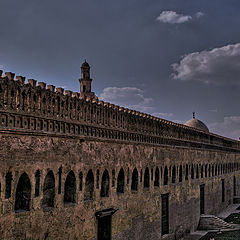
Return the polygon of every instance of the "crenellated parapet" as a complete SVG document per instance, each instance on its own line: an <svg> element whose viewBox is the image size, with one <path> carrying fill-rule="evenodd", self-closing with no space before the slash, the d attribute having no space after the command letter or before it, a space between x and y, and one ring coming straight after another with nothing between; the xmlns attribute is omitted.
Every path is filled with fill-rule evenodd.
<svg viewBox="0 0 240 240"><path fill-rule="evenodd" d="M96 97L92 97L85 94L83 98L80 93L61 88L31 79L25 80L25 77L17 76L11 72L6 72L3 77L0 69L0 129L16 130L20 129L42 133L47 133L66 134L119 140L141 142L145 142L153 144L168 144L185 146L197 143L210 146L214 145L225 148L233 148L238 149L239 145L237 141L191 128L181 124L176 123L152 116L148 114L122 107L106 102L100 100Z"/></svg>

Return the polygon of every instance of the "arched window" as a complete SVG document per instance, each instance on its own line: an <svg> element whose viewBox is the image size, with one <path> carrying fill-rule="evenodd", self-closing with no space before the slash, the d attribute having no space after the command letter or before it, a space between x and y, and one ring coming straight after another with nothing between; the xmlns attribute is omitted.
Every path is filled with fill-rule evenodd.
<svg viewBox="0 0 240 240"><path fill-rule="evenodd" d="M138 189L138 172L136 168L135 167L132 174L132 178L131 189L133 191L137 191Z"/></svg>
<svg viewBox="0 0 240 240"><path fill-rule="evenodd" d="M196 177L198 180L199 176L199 170L198 165L197 163L196 170Z"/></svg>
<svg viewBox="0 0 240 240"><path fill-rule="evenodd" d="M87 176L86 175L85 190L85 194L84 199L87 200L93 200L94 188L94 176L92 170L89 170Z"/></svg>
<svg viewBox="0 0 240 240"><path fill-rule="evenodd" d="M35 197L38 197L39 196L40 186L40 172L38 169L35 174Z"/></svg>
<svg viewBox="0 0 240 240"><path fill-rule="evenodd" d="M117 182L117 193L124 193L124 186L125 180L124 182L125 175L124 177L124 172L123 168L121 168L118 175Z"/></svg>
<svg viewBox="0 0 240 240"><path fill-rule="evenodd" d="M149 185L150 179L148 166L145 170L144 175L144 188L149 188L149 187L150 183Z"/></svg>
<svg viewBox="0 0 240 240"><path fill-rule="evenodd" d="M188 180L188 174L189 176L188 169L188 164L186 164L185 169L185 180Z"/></svg>
<svg viewBox="0 0 240 240"><path fill-rule="evenodd" d="M5 177L5 199L7 199L11 197L12 181L12 173L10 172L8 172Z"/></svg>
<svg viewBox="0 0 240 240"><path fill-rule="evenodd" d="M179 182L182 182L182 177L183 173L182 169L182 165L180 165L179 172Z"/></svg>
<svg viewBox="0 0 240 240"><path fill-rule="evenodd" d="M158 187L159 185L159 180L160 174L159 173L159 169L160 168L156 167L155 174L154 186Z"/></svg>
<svg viewBox="0 0 240 240"><path fill-rule="evenodd" d="M109 178L109 174L107 170L105 169L104 173L103 171L101 186L101 190L100 195L102 197L109 197L109 185L110 181Z"/></svg>
<svg viewBox="0 0 240 240"><path fill-rule="evenodd" d="M79 176L79 191L82 191L83 181L83 175L82 171L80 171Z"/></svg>
<svg viewBox="0 0 240 240"><path fill-rule="evenodd" d="M44 181L43 192L42 207L45 208L50 207L54 207L55 189L55 180L53 172L50 170L47 174Z"/></svg>
<svg viewBox="0 0 240 240"><path fill-rule="evenodd" d="M218 167L219 166L215 165L215 176L217 176L218 172Z"/></svg>
<svg viewBox="0 0 240 240"><path fill-rule="evenodd" d="M194 168L192 164L191 171L191 179L194 179Z"/></svg>
<svg viewBox="0 0 240 240"><path fill-rule="evenodd" d="M64 192L64 203L75 203L76 201L76 180L75 175L73 171L70 171L67 176L66 181L65 179Z"/></svg>
<svg viewBox="0 0 240 240"><path fill-rule="evenodd" d="M27 174L25 173L23 173L20 177L17 185L15 203L15 211L29 211L30 209L31 191L31 185L30 180Z"/></svg>
<svg viewBox="0 0 240 240"><path fill-rule="evenodd" d="M165 166L164 171L164 185L167 185L168 183L168 170L167 166Z"/></svg>
<svg viewBox="0 0 240 240"><path fill-rule="evenodd" d="M176 183L176 169L175 164L172 169L172 183Z"/></svg>

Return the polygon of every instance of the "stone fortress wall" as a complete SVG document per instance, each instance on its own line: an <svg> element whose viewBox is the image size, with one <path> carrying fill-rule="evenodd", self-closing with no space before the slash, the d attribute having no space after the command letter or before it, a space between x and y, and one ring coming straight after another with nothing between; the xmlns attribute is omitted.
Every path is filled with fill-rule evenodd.
<svg viewBox="0 0 240 240"><path fill-rule="evenodd" d="M239 193L239 142L234 140L141 113L98 100L93 94L73 93L50 85L40 82L36 86L36 81L31 79L25 84L25 78L7 72L4 77L0 71L0 159L1 163L0 180L1 184L0 209L0 239L99 239L99 220L104 214L111 215L110 222L112 239L175 239L197 228L201 210L208 214L215 214L232 202L233 196ZM204 186L204 209L200 209L200 186ZM169 207L165 209L163 198L167 198Z"/></svg>

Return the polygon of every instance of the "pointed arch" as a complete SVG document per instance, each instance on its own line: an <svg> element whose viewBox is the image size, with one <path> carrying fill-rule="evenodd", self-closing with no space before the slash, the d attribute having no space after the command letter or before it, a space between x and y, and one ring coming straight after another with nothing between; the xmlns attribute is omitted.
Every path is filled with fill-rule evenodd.
<svg viewBox="0 0 240 240"><path fill-rule="evenodd" d="M42 208L53 207L54 207L55 191L55 180L53 172L50 170L47 174L44 181L43 190Z"/></svg>
<svg viewBox="0 0 240 240"><path fill-rule="evenodd" d="M87 174L85 184L85 192L84 199L87 200L93 200L94 190L94 176L92 170L90 169Z"/></svg>
<svg viewBox="0 0 240 240"><path fill-rule="evenodd" d="M109 182L110 184L109 174L107 169L105 169L102 176L101 187L100 196L103 197L109 197Z"/></svg>
<svg viewBox="0 0 240 240"><path fill-rule="evenodd" d="M160 176L159 169L160 168L156 167L155 174L154 186L158 187L159 185L159 180Z"/></svg>
<svg viewBox="0 0 240 240"><path fill-rule="evenodd" d="M24 172L19 178L16 190L15 205L15 211L28 211L30 210L31 192L31 185L30 180L27 174Z"/></svg>
<svg viewBox="0 0 240 240"><path fill-rule="evenodd" d="M164 171L164 185L168 185L168 170L167 166L165 166Z"/></svg>
<svg viewBox="0 0 240 240"><path fill-rule="evenodd" d="M149 170L147 166L144 173L144 188L149 188L150 184L150 179Z"/></svg>
<svg viewBox="0 0 240 240"><path fill-rule="evenodd" d="M125 181L124 179L125 177L123 168L121 168L118 175L117 182L117 193L124 193L124 187Z"/></svg>
<svg viewBox="0 0 240 240"><path fill-rule="evenodd" d="M65 179L64 190L64 201L65 205L67 203L75 203L76 201L76 178L74 172L71 170L68 174L66 180Z"/></svg>
<svg viewBox="0 0 240 240"><path fill-rule="evenodd" d="M132 174L132 178L131 189L133 191L137 191L138 189L138 172L136 168L137 167L135 167Z"/></svg>

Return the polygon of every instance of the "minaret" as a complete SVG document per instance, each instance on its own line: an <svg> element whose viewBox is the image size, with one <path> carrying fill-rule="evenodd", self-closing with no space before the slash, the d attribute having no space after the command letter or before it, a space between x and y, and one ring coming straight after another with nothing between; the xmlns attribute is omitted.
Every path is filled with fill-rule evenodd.
<svg viewBox="0 0 240 240"><path fill-rule="evenodd" d="M85 61L81 67L81 78L79 79L80 85L80 97L94 99L94 98L97 99L94 92L91 91L91 87L92 79L90 77L90 68L89 64Z"/></svg>

